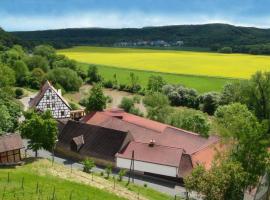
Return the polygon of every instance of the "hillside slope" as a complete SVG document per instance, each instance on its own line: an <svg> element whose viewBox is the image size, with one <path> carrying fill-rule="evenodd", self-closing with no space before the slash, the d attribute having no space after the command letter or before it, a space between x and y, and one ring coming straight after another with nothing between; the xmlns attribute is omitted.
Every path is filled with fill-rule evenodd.
<svg viewBox="0 0 270 200"><path fill-rule="evenodd" d="M9 47L13 46L15 44L23 44L23 45L27 43L24 43L19 39L15 36L7 32L5 32L1 27L0 29L0 45L6 46Z"/></svg>
<svg viewBox="0 0 270 200"><path fill-rule="evenodd" d="M67 29L36 31L13 32L12 34L19 37L24 40L30 41L34 43L50 43L58 47L63 47L75 45L112 45L118 42L127 41L152 41L156 40L173 41L183 41L186 47L194 47L213 48L216 46L232 46L261 44L270 43L270 29L263 29L248 27L241 27L224 24L206 24L204 25L184 25L170 26L156 27L134 28L115 29L95 28L85 28Z"/></svg>

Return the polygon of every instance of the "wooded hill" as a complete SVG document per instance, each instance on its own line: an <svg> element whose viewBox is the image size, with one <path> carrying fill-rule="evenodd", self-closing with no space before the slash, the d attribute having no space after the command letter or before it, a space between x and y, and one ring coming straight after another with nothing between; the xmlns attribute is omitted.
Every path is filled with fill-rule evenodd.
<svg viewBox="0 0 270 200"><path fill-rule="evenodd" d="M1 28L0 29L0 45L8 47L14 46L12 45L22 43L22 41L18 39L18 38L11 34L6 32Z"/></svg>
<svg viewBox="0 0 270 200"><path fill-rule="evenodd" d="M13 34L24 40L29 41L35 44L45 43L49 43L59 48L63 47L67 47L75 45L90 45L111 46L116 43L123 42L152 41L159 40L163 40L167 42L183 41L185 47L198 47L207 48L215 51L226 46L232 47L234 52L247 52L248 54L249 49L244 49L251 45L266 44L270 43L270 29L262 29L250 27L242 27L225 24L207 24L203 25L186 25L168 26L156 27L134 28L113 29L99 28L79 28L54 30L36 31L29 31L13 32Z"/></svg>

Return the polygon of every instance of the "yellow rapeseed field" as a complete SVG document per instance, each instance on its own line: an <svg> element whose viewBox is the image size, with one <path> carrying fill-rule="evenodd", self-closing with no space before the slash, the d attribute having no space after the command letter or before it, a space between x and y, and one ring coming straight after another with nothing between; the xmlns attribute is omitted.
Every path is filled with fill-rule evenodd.
<svg viewBox="0 0 270 200"><path fill-rule="evenodd" d="M119 67L124 68L162 72L180 74L196 75L237 78L249 78L254 73L259 70L264 71L270 71L270 56L259 56L243 54L225 54L201 52L180 51L166 50L151 50L141 49L119 48L96 47L76 47L68 49L60 50L59 53L67 56L80 62L89 63Z"/></svg>

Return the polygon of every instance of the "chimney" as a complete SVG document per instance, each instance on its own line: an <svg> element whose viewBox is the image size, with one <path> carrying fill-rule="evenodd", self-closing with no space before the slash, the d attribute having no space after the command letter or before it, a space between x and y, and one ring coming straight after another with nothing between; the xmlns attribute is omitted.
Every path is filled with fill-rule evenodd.
<svg viewBox="0 0 270 200"><path fill-rule="evenodd" d="M59 95L59 96L63 96L62 95L61 89L58 89L57 91Z"/></svg>
<svg viewBox="0 0 270 200"><path fill-rule="evenodd" d="M153 139L151 139L148 146L150 147L154 147L155 143L155 140Z"/></svg>

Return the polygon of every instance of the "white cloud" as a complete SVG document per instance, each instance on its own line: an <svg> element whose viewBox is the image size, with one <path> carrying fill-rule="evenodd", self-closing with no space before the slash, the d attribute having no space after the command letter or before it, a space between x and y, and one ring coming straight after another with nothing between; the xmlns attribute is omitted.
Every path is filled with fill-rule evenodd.
<svg viewBox="0 0 270 200"><path fill-rule="evenodd" d="M243 23L240 18L236 19L224 18L219 16L215 16L195 15L193 14L189 16L185 15L171 15L149 14L137 12L132 12L128 14L124 14L112 12L100 11L101 12L78 13L62 16L13 16L6 14L0 14L0 24L4 29L9 31L22 30L40 30L51 29L70 28L93 27L118 28L129 27L136 27L155 26L168 25L191 24L216 23L227 23L246 26L270 27L270 16L267 21L267 19L254 19L250 20L250 23Z"/></svg>

